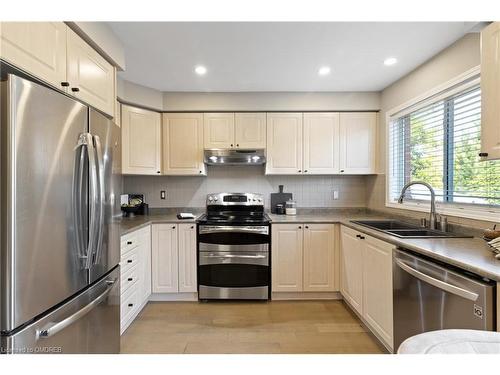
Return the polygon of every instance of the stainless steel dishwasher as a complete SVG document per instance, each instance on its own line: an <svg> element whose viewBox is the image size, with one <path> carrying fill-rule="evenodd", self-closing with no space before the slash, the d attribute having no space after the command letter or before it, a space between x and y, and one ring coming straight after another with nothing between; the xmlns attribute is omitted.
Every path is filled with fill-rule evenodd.
<svg viewBox="0 0 500 375"><path fill-rule="evenodd" d="M402 249L394 251L393 260L394 351L396 352L400 344L407 338L420 333L443 329L471 329L492 331L496 329L495 314L496 283L469 273L442 264Z"/></svg>

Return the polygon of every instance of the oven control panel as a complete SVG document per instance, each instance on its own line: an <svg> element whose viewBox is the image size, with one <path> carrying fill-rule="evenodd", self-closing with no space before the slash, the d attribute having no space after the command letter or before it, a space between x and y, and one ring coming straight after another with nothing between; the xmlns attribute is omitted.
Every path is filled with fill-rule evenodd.
<svg viewBox="0 0 500 375"><path fill-rule="evenodd" d="M263 195L254 193L214 193L209 195L208 193L206 203L208 205L220 205L224 206L239 205L246 205L244 206L252 205L263 206L264 204Z"/></svg>

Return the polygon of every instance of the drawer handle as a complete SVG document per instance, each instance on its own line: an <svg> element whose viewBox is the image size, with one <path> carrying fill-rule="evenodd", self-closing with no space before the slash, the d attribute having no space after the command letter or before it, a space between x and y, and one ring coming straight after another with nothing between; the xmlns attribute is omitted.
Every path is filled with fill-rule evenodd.
<svg viewBox="0 0 500 375"><path fill-rule="evenodd" d="M172 229L175 229L177 227L173 226L172 225Z"/></svg>
<svg viewBox="0 0 500 375"><path fill-rule="evenodd" d="M80 90L78 87L74 87L70 89L72 90L70 91L75 92L79 92Z"/></svg>
<svg viewBox="0 0 500 375"><path fill-rule="evenodd" d="M488 155L488 153L484 152L480 152L478 156L481 157L487 157Z"/></svg>
<svg viewBox="0 0 500 375"><path fill-rule="evenodd" d="M133 307L133 305L134 304L130 303L129 302L128 307Z"/></svg>
<svg viewBox="0 0 500 375"><path fill-rule="evenodd" d="M132 260L130 259L126 261L128 262L126 263L132 263Z"/></svg>
<svg viewBox="0 0 500 375"><path fill-rule="evenodd" d="M127 245L131 245L133 242L131 241L127 241Z"/></svg>
<svg viewBox="0 0 500 375"><path fill-rule="evenodd" d="M305 228L308 229L309 229L309 226L306 225Z"/></svg>
<svg viewBox="0 0 500 375"><path fill-rule="evenodd" d="M130 281L133 281L133 278L129 278L126 280Z"/></svg>
<svg viewBox="0 0 500 375"><path fill-rule="evenodd" d="M61 86L64 87L68 87L70 85L69 82L63 81L62 83L61 81Z"/></svg>

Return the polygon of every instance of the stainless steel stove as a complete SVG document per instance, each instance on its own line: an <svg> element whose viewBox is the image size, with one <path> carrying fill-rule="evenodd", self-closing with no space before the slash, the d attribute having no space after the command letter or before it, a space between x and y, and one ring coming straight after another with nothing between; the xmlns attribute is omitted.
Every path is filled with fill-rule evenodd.
<svg viewBox="0 0 500 375"><path fill-rule="evenodd" d="M271 276L270 261L270 246L271 240L269 218L264 211L264 204L262 195L249 193L219 193L207 195L207 213L198 220L198 291L200 300L217 299L256 299L267 300L270 296L270 280Z"/></svg>

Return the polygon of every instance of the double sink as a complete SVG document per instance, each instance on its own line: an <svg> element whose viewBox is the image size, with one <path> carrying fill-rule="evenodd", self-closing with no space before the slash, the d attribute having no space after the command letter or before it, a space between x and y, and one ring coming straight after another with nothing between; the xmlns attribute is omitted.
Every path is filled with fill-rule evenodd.
<svg viewBox="0 0 500 375"><path fill-rule="evenodd" d="M350 222L360 225L392 235L401 238L466 238L472 236L469 236L424 228L396 220L354 220Z"/></svg>

